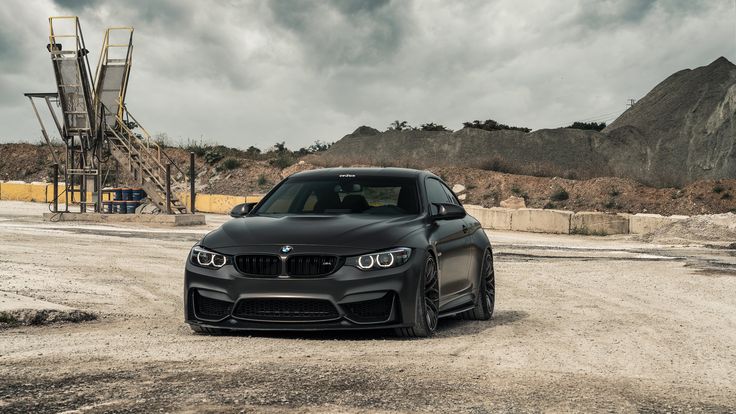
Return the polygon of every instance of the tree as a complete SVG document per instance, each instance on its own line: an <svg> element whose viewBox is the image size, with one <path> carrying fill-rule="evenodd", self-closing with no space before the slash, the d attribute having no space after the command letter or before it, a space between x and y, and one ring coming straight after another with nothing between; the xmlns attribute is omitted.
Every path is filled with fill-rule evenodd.
<svg viewBox="0 0 736 414"><path fill-rule="evenodd" d="M451 131L444 126L440 124L431 123L421 124L420 129L423 131Z"/></svg>
<svg viewBox="0 0 736 414"><path fill-rule="evenodd" d="M400 131L406 129L410 129L411 127L409 126L407 121L403 121L395 120L389 126L387 130L390 131Z"/></svg>
<svg viewBox="0 0 736 414"><path fill-rule="evenodd" d="M475 120L471 122L464 122L463 124L464 128L473 128L485 130L489 131L500 130L513 130L525 132L530 132L532 129L524 127L510 126L505 124L501 124L494 120L489 119L482 122L478 120Z"/></svg>
<svg viewBox="0 0 736 414"><path fill-rule="evenodd" d="M599 131L603 130L606 126L606 122L581 122L577 121L572 124L566 127L566 128L586 130L592 130Z"/></svg>

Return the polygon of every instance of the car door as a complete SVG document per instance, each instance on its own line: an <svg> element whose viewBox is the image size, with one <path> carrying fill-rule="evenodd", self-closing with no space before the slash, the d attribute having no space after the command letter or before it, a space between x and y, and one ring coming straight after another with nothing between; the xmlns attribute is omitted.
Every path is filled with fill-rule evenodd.
<svg viewBox="0 0 736 414"><path fill-rule="evenodd" d="M465 270L457 273L459 279L454 282L457 286L457 292L462 294L472 290L474 281L471 275L473 260L473 250L471 241L472 233L481 226L475 219L468 215L461 219L464 241L463 256L462 260L458 257L458 266L462 264ZM462 204L450 188L443 183L443 188L451 204L454 204L462 207Z"/></svg>
<svg viewBox="0 0 736 414"><path fill-rule="evenodd" d="M463 294L467 284L466 234L463 229L464 219L453 219L451 220L435 220L430 227L430 241L434 246L438 255L439 280L441 297L440 298L440 308L444 304ZM430 215L436 215L438 210L434 203L451 203L444 185L439 180L432 178L426 178L425 185Z"/></svg>

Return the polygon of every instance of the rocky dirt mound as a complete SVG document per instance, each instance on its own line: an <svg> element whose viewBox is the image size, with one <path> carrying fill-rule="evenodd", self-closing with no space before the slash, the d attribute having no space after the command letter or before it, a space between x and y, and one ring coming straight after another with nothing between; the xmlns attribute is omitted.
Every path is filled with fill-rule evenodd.
<svg viewBox="0 0 736 414"><path fill-rule="evenodd" d="M465 166L515 174L582 179L611 176L628 178L657 187L682 186L703 179L736 178L736 66L723 57L707 66L678 72L658 85L602 133L572 129L544 129L527 133L509 130L493 131L465 128L454 133L443 131L390 131L379 133L372 128L361 127L334 144L328 151L308 157L308 161L317 165L332 166L368 163L376 165L421 168L433 166Z"/></svg>
<svg viewBox="0 0 736 414"><path fill-rule="evenodd" d="M0 180L22 180L30 182L35 181L50 181L50 167L53 163L53 159L48 146L23 143L15 143L11 144L0 144ZM64 148L59 146L56 151L63 156Z"/></svg>
<svg viewBox="0 0 736 414"><path fill-rule="evenodd" d="M465 203L490 207L499 206L500 202L514 196L525 198L526 207L563 209L574 211L598 211L640 213L645 212L667 215L680 214L685 215L736 212L736 180L705 180L694 183L682 188L655 188L646 186L629 179L606 177L583 180L538 177L508 174L469 168L459 168L440 167L429 169L452 185L461 184L465 186L467 196Z"/></svg>
<svg viewBox="0 0 736 414"><path fill-rule="evenodd" d="M722 57L707 66L675 73L662 82L623 114L604 130L615 141L619 141L631 149L628 154L620 153L618 162L610 163L616 176L620 172L633 177L647 178L643 181L659 184L682 184L705 178L736 177L736 66ZM638 160L627 165L628 160Z"/></svg>
<svg viewBox="0 0 736 414"><path fill-rule="evenodd" d="M725 214L707 215L700 215L691 217L685 220L675 222L660 228L654 232L643 237L644 240L662 243L669 243L679 241L711 241L715 242L726 241L731 241L730 248L736 248L736 214L730 213Z"/></svg>

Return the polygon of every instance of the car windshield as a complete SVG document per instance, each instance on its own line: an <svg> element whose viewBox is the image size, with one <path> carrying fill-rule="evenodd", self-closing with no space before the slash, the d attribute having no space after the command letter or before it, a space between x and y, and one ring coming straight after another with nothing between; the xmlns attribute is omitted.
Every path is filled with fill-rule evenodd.
<svg viewBox="0 0 736 414"><path fill-rule="evenodd" d="M419 213L418 195L416 181L409 178L381 177L368 177L358 178L352 177L345 179L341 178L327 179L290 179L278 187L276 191L266 198L262 204L254 213L258 215L312 214L363 214L386 215L415 215Z"/></svg>

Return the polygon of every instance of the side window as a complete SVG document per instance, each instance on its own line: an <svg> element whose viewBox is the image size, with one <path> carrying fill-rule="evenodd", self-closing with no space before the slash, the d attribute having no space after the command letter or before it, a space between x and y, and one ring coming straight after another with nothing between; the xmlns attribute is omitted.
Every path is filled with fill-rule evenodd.
<svg viewBox="0 0 736 414"><path fill-rule="evenodd" d="M438 210L434 203L446 203L450 202L447 194L442 183L435 179L428 178L426 182L426 188L428 201L430 205L430 214L434 215L438 213Z"/></svg>
<svg viewBox="0 0 736 414"><path fill-rule="evenodd" d="M450 203L453 204L458 205L462 205L452 192L447 186L443 185L443 189L446 193Z"/></svg>

